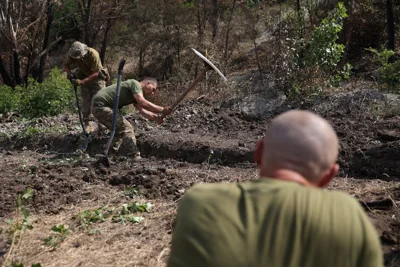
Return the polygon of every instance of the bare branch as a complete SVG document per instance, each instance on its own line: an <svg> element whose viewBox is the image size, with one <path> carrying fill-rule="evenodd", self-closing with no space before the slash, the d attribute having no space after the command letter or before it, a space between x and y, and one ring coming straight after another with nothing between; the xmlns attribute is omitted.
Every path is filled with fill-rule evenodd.
<svg viewBox="0 0 400 267"><path fill-rule="evenodd" d="M29 68L27 72L28 75L32 69L39 61L41 57L47 53L50 49L52 47L59 42L62 38L63 37L58 37L57 39L50 44L49 45L49 46L38 55L32 63L32 64Z"/></svg>

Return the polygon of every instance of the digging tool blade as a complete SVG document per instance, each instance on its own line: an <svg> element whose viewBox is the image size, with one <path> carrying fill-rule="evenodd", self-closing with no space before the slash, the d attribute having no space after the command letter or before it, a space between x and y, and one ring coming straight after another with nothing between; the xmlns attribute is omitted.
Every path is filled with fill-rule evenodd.
<svg viewBox="0 0 400 267"><path fill-rule="evenodd" d="M193 48L192 49L196 54L197 55L211 67L216 71L225 82L227 82L227 79L223 74L212 62L199 52Z"/></svg>
<svg viewBox="0 0 400 267"><path fill-rule="evenodd" d="M89 138L89 133L86 132L83 122L82 117L81 110L80 106L79 101L77 90L77 86L74 86L74 90L76 99L76 106L77 104L79 118L82 129L83 134L85 139L81 147L82 151L84 151L85 152L88 146Z"/></svg>
<svg viewBox="0 0 400 267"><path fill-rule="evenodd" d="M209 60L199 52L193 48L192 49L206 64L207 62L207 67L203 69L201 73L198 76L192 83L179 97L173 104L171 107L173 109L175 108L196 85L197 83L205 77L207 71L211 69L215 70L221 77L226 83L227 79L217 67ZM165 117L164 114L163 117Z"/></svg>
<svg viewBox="0 0 400 267"><path fill-rule="evenodd" d="M123 69L125 64L126 59L122 59L119 64L116 91L116 95L114 99L114 106L112 123L112 127L111 134L107 142L106 147L104 153L104 162L107 167L111 167L110 161L108 157L108 152L114 137L115 133L116 125L118 110L120 92L121 78L123 73Z"/></svg>

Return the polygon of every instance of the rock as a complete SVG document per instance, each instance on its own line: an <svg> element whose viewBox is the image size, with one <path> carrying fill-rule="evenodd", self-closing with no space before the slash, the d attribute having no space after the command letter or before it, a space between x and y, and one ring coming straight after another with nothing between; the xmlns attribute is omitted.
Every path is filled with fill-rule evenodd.
<svg viewBox="0 0 400 267"><path fill-rule="evenodd" d="M146 124L145 127L146 132L147 131L150 131L155 128L151 126Z"/></svg>

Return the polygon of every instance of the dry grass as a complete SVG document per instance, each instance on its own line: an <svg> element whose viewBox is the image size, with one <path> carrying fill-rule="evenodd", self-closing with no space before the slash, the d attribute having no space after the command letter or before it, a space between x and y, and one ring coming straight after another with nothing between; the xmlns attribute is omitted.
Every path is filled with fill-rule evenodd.
<svg viewBox="0 0 400 267"><path fill-rule="evenodd" d="M110 187L102 199L89 201L78 206L66 207L64 211L56 215L33 214L34 229L27 232L23 239L21 247L17 250L17 257L27 266L33 263L40 263L45 267L80 266L150 266L159 267L164 266L169 253L169 248L172 226L172 221L176 213L177 202L163 200L151 201L154 205L153 210L149 213L142 214L145 219L141 224L126 224L112 223L109 219L105 222L94 224L93 228L98 234L89 235L87 230L78 228L75 216L85 210L98 208L107 205L119 207L124 203L131 201L124 198L118 190ZM400 189L397 182L388 182L377 180L360 180L348 178L336 178L327 190L340 190L345 191L360 199L388 196ZM68 225L72 232L58 248L52 251L47 247L43 245L43 239L50 235L50 227L58 224ZM230 180L227 176L227 182L241 181L256 178L256 172L251 169L239 175L238 179ZM218 170L209 170L211 176L217 175ZM147 200L140 197L137 201L142 202ZM0 224L5 227L5 222ZM393 200L395 204L399 201ZM247 172L247 177L243 176ZM220 175L224 175L223 171Z"/></svg>
<svg viewBox="0 0 400 267"><path fill-rule="evenodd" d="M71 207L66 211L56 215L32 215L34 229L26 232L22 241L22 245L17 252L16 259L21 260L27 267L34 263L40 263L44 266L53 267L72 266L164 266L168 252L171 224L176 208L176 203L163 201L151 201L154 205L152 212L143 214L145 220L138 224L126 224L112 223L109 218L106 222L93 224L96 234L89 235L87 231L78 227L74 216L85 210L98 208L111 203L107 200L105 201L93 202L80 206ZM43 239L49 236L51 226L60 224L68 225L72 232L54 251L43 245ZM112 206L120 207L124 202L120 193L114 192L110 197L113 201ZM137 201L147 201L144 199L137 199Z"/></svg>

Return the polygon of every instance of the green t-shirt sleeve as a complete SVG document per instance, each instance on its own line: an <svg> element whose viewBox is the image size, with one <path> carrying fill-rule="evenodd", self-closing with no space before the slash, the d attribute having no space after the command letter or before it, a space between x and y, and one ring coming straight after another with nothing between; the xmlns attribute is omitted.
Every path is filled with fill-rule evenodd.
<svg viewBox="0 0 400 267"><path fill-rule="evenodd" d="M176 223L173 233L171 249L171 253L167 267L177 267L190 266L194 267L199 266L210 266L209 257L205 245L210 239L214 238L212 231L212 227L210 227L206 212L198 198L196 192L191 191L189 190L185 195L180 202L176 219Z"/></svg>
<svg viewBox="0 0 400 267"><path fill-rule="evenodd" d="M96 50L92 49L89 48L88 54L89 58L90 63L91 61L91 66L90 68L92 73L93 73L100 70L102 68L102 64L100 59L99 54Z"/></svg>
<svg viewBox="0 0 400 267"><path fill-rule="evenodd" d="M143 93L142 89L139 82L134 80L132 80L132 84L128 87L132 95L140 93Z"/></svg>
<svg viewBox="0 0 400 267"><path fill-rule="evenodd" d="M381 243L379 237L375 228L359 204L359 216L363 224L362 225L364 232L364 240L362 258L362 263L358 266L367 267L383 267L384 263L382 250Z"/></svg>

